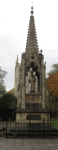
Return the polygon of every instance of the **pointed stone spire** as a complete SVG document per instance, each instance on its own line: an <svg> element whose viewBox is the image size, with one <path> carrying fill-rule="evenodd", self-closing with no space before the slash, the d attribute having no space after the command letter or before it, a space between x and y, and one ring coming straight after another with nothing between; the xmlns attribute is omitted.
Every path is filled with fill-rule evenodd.
<svg viewBox="0 0 58 150"><path fill-rule="evenodd" d="M40 51L42 55L43 50L41 49Z"/></svg>
<svg viewBox="0 0 58 150"><path fill-rule="evenodd" d="M38 48L39 50L38 45L36 33L35 24L33 13L33 5L31 8L31 13L29 25L28 33L26 47L26 55L28 55L32 52L36 53L38 57L39 53Z"/></svg>
<svg viewBox="0 0 58 150"><path fill-rule="evenodd" d="M17 56L17 64L18 62L18 54Z"/></svg>
<svg viewBox="0 0 58 150"><path fill-rule="evenodd" d="M16 66L18 66L19 65L18 60L18 56L17 54Z"/></svg>

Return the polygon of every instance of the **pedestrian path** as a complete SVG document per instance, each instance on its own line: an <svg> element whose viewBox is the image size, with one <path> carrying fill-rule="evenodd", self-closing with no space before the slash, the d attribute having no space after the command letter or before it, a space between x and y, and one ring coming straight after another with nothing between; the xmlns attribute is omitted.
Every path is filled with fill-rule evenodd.
<svg viewBox="0 0 58 150"><path fill-rule="evenodd" d="M1 137L0 138L0 150L58 150L58 139L8 139Z"/></svg>

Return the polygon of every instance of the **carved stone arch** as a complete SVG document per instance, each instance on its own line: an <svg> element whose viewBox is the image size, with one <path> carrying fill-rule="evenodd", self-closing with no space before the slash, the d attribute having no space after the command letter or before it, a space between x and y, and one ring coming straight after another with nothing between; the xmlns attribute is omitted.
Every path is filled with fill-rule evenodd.
<svg viewBox="0 0 58 150"><path fill-rule="evenodd" d="M40 65L37 61L33 60L29 62L28 63L26 67L26 71L28 71L29 66L31 69L31 64L34 63L34 67L37 67L37 69L40 73Z"/></svg>
<svg viewBox="0 0 58 150"><path fill-rule="evenodd" d="M41 90L41 70L40 65L37 60L33 60L29 61L26 65L26 74L28 78L28 76L29 68L33 68L33 71L35 72L36 80L37 78L36 82L37 81L36 85L37 83L37 91L40 92ZM32 65L33 63L33 67Z"/></svg>

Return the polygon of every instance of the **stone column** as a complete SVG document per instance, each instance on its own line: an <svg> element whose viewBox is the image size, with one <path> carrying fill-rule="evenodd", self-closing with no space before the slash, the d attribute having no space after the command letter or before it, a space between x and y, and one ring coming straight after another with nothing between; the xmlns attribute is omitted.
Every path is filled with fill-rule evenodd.
<svg viewBox="0 0 58 150"><path fill-rule="evenodd" d="M42 108L45 109L45 87L43 83L42 88Z"/></svg>
<svg viewBox="0 0 58 150"><path fill-rule="evenodd" d="M43 64L42 69L42 108L45 109L45 68Z"/></svg>
<svg viewBox="0 0 58 150"><path fill-rule="evenodd" d="M31 89L31 83L29 83L30 74L30 70L28 73L28 93L30 93Z"/></svg>
<svg viewBox="0 0 58 150"><path fill-rule="evenodd" d="M18 113L16 113L16 122L19 123L21 123L20 122L20 114ZM18 127L19 127L19 124L18 123Z"/></svg>
<svg viewBox="0 0 58 150"><path fill-rule="evenodd" d="M21 109L25 109L25 61L23 56L23 67L22 74L23 72L22 84L22 100Z"/></svg>
<svg viewBox="0 0 58 150"><path fill-rule="evenodd" d="M49 108L48 101L48 91L46 86L46 90L44 91L46 91L45 96L46 94L46 104Z"/></svg>
<svg viewBox="0 0 58 150"><path fill-rule="evenodd" d="M41 79L41 73L39 73L40 77L40 93L41 91L41 84L42 86Z"/></svg>
<svg viewBox="0 0 58 150"><path fill-rule="evenodd" d="M43 65L43 57L41 60L41 65Z"/></svg>
<svg viewBox="0 0 58 150"><path fill-rule="evenodd" d="M42 57L41 62L41 68L40 81L40 92L42 90L42 86L44 83L44 67L43 62L44 64L43 59Z"/></svg>
<svg viewBox="0 0 58 150"><path fill-rule="evenodd" d="M25 87L23 85L22 90L22 102L21 109L25 109Z"/></svg>
<svg viewBox="0 0 58 150"><path fill-rule="evenodd" d="M17 89L19 81L19 66L18 59L18 55L17 58L15 70L15 95L17 98Z"/></svg>
<svg viewBox="0 0 58 150"><path fill-rule="evenodd" d="M23 85L25 85L25 61L23 57Z"/></svg>
<svg viewBox="0 0 58 150"><path fill-rule="evenodd" d="M21 89L19 89L18 94L17 104L17 108L20 106L22 98L22 93Z"/></svg>
<svg viewBox="0 0 58 150"><path fill-rule="evenodd" d="M44 64L42 67L42 86L44 83Z"/></svg>
<svg viewBox="0 0 58 150"><path fill-rule="evenodd" d="M28 94L28 89L29 91L28 86L28 77L26 75L26 94Z"/></svg>
<svg viewBox="0 0 58 150"><path fill-rule="evenodd" d="M35 93L37 93L37 79L36 77L35 88Z"/></svg>

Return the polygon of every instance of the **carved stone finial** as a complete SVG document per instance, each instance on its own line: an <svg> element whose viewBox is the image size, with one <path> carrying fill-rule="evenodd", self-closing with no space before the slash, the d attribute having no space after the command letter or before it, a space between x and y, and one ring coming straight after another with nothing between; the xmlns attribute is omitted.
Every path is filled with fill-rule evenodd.
<svg viewBox="0 0 58 150"><path fill-rule="evenodd" d="M22 59L26 58L25 57L25 53L22 53Z"/></svg>
<svg viewBox="0 0 58 150"><path fill-rule="evenodd" d="M42 55L43 50L41 49L40 51Z"/></svg>
<svg viewBox="0 0 58 150"><path fill-rule="evenodd" d="M18 54L17 56L17 64L18 62Z"/></svg>
<svg viewBox="0 0 58 150"><path fill-rule="evenodd" d="M33 9L33 3L32 1L31 13L32 16L34 12Z"/></svg>
<svg viewBox="0 0 58 150"><path fill-rule="evenodd" d="M45 63L45 70L46 68L46 61Z"/></svg>

